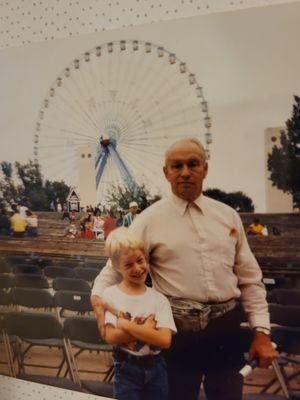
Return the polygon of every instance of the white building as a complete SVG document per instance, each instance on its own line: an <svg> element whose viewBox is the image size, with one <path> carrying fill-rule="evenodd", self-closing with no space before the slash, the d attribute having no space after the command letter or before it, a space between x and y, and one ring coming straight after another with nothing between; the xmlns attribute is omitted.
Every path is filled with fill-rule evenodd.
<svg viewBox="0 0 300 400"><path fill-rule="evenodd" d="M78 186L77 186L81 201L81 206L84 207L88 205L92 205L94 207L97 203L96 189L95 168L95 154L94 149L90 146L83 146L78 149L77 156L78 178Z"/></svg>

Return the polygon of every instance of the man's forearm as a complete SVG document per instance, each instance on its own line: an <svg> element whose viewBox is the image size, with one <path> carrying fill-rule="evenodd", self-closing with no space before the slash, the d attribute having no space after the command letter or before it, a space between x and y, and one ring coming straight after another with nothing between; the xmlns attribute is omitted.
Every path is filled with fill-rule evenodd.
<svg viewBox="0 0 300 400"><path fill-rule="evenodd" d="M118 272L112 267L111 262L112 261L108 260L105 267L103 268L99 274L95 279L93 284L92 293L90 294L95 295L101 297L103 292L106 287L111 286L119 282L120 280L120 276Z"/></svg>

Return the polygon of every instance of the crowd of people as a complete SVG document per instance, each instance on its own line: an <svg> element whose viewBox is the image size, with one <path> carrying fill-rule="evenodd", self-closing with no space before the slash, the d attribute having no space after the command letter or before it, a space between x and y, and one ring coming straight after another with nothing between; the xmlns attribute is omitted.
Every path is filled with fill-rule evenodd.
<svg viewBox="0 0 300 400"><path fill-rule="evenodd" d="M27 236L32 237L38 237L38 219L37 215L32 212L23 202L18 204L14 204L7 208L3 206L0 210L0 235L8 236L21 237Z"/></svg>
<svg viewBox="0 0 300 400"><path fill-rule="evenodd" d="M73 239L77 238L91 240L106 240L108 236L115 228L123 226L129 227L135 218L139 210L138 202L132 201L129 205L128 213L120 210L107 210L106 208L100 209L100 207L96 207L88 206L82 209L80 213L74 212L76 211L68 212L66 208L63 212L62 219L66 222L65 233L65 237Z"/></svg>

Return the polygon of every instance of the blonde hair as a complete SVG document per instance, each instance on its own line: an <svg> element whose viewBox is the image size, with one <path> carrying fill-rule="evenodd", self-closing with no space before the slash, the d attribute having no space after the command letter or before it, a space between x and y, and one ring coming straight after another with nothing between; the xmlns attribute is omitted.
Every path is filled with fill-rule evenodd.
<svg viewBox="0 0 300 400"><path fill-rule="evenodd" d="M120 227L112 231L109 235L105 243L105 250L106 254L111 260L113 266L116 270L119 264L120 258L123 254L131 250L141 250L145 256L145 250L144 243L140 240L135 237L128 229L124 227Z"/></svg>
<svg viewBox="0 0 300 400"><path fill-rule="evenodd" d="M194 144L199 148L204 163L206 160L206 155L204 147L201 142L197 139L192 137L188 137L179 140L175 142L169 147L165 153L165 166L167 166L168 159L171 151L173 150L173 148L177 146L185 143Z"/></svg>

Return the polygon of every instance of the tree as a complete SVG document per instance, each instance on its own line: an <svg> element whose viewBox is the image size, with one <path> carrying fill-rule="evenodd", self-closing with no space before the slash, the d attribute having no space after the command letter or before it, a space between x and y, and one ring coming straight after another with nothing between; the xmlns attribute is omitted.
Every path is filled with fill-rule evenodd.
<svg viewBox="0 0 300 400"><path fill-rule="evenodd" d="M60 204L62 208L66 201L68 194L71 188L62 181L56 181L52 182L48 180L46 180L45 185L45 191L50 205L53 201L53 203L56 209L57 208L57 204Z"/></svg>
<svg viewBox="0 0 300 400"><path fill-rule="evenodd" d="M300 97L294 95L295 104L294 104L291 118L286 121L286 132L282 130L280 137L280 147L276 145L273 147L272 152L268 154L268 169L270 172L270 180L272 181L272 185L283 191L292 195L294 208L300 208Z"/></svg>
<svg viewBox="0 0 300 400"><path fill-rule="evenodd" d="M254 207L251 197L250 199L247 195L240 191L228 193L219 189L214 188L212 189L208 189L204 191L204 194L209 197L222 202L230 206L239 212L254 212Z"/></svg>
<svg viewBox="0 0 300 400"><path fill-rule="evenodd" d="M4 161L0 163L0 165L3 178L0 181L0 189L1 197L6 201L9 203L16 202L20 201L22 196L22 191L20 186L16 185L13 178L14 178L14 173L12 164Z"/></svg>
<svg viewBox="0 0 300 400"><path fill-rule="evenodd" d="M15 162L16 173L18 177L22 183L23 189L23 194L24 198L29 198L30 193L40 191L43 189L43 181L41 172L39 164L35 163L31 159L28 163L22 164L18 162Z"/></svg>
<svg viewBox="0 0 300 400"><path fill-rule="evenodd" d="M56 206L58 201L63 207L70 189L63 181L58 182L56 181L52 182L47 180L44 184L40 166L32 161L22 164L19 162L15 162L14 166L10 163L4 161L0 163L0 167L2 172L2 178L0 178L0 198L10 204L24 201L32 209L37 211L42 210L49 210L51 202L53 201Z"/></svg>
<svg viewBox="0 0 300 400"><path fill-rule="evenodd" d="M139 187L138 192L132 190L127 187L115 186L113 185L107 194L106 199L111 208L115 209L119 209L127 210L131 201L137 201L141 210L143 210L155 201L161 198L157 195L152 197L149 192L146 188L144 184Z"/></svg>

